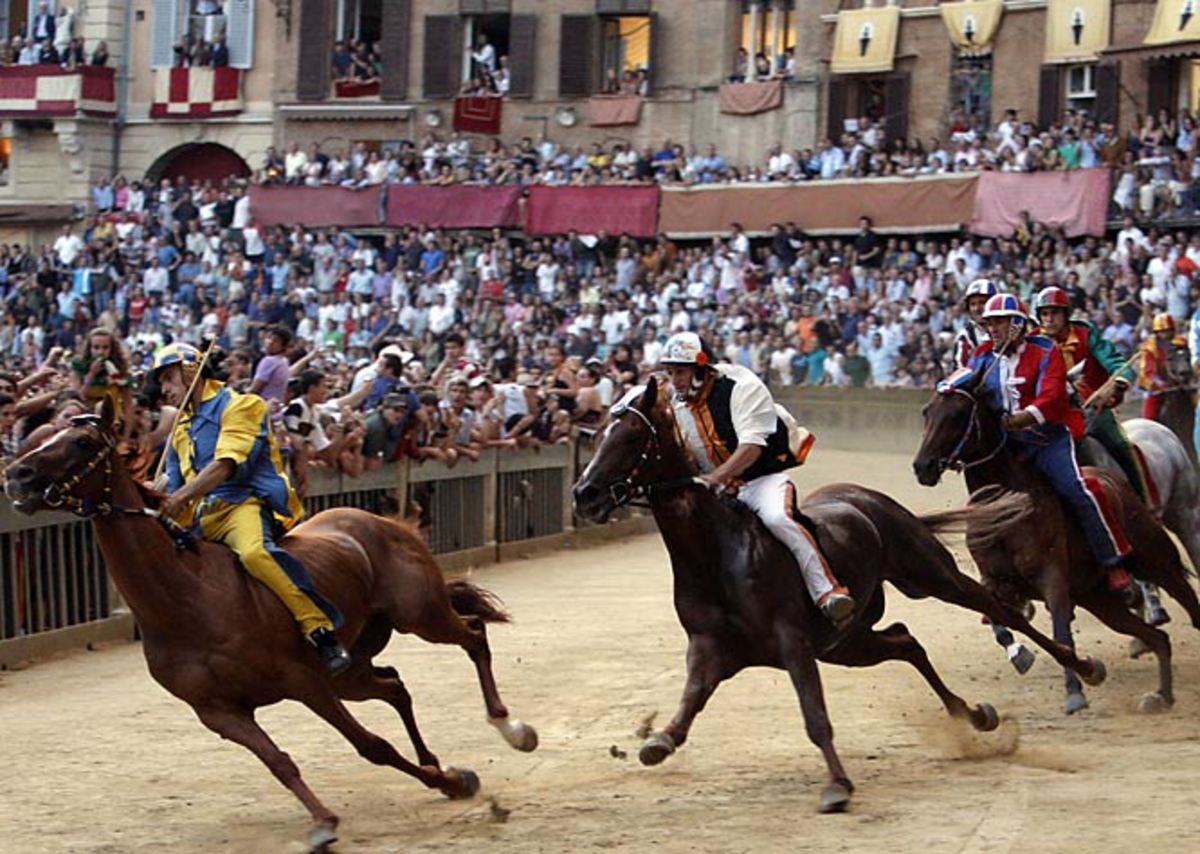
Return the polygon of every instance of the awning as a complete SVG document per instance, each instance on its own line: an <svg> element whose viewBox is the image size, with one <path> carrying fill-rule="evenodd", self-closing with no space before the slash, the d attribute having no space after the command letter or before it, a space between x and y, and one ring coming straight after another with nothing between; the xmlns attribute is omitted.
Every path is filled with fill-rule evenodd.
<svg viewBox="0 0 1200 854"><path fill-rule="evenodd" d="M1050 63L1085 62L1093 61L1109 46L1111 22L1110 0L1048 0L1046 15L1046 29L1045 62Z"/></svg>
<svg viewBox="0 0 1200 854"><path fill-rule="evenodd" d="M938 7L953 43L963 50L970 51L982 50L989 47L998 29L1003 11L1003 0L960 0L960 2L943 3Z"/></svg>
<svg viewBox="0 0 1200 854"><path fill-rule="evenodd" d="M1161 59L1182 58L1200 56L1200 38L1193 41L1164 44L1136 44L1114 47L1104 51L1104 56L1119 59Z"/></svg>
<svg viewBox="0 0 1200 854"><path fill-rule="evenodd" d="M1200 39L1200 2L1196 0L1158 0L1153 23L1144 41L1145 45L1157 45L1190 41Z"/></svg>
<svg viewBox="0 0 1200 854"><path fill-rule="evenodd" d="M893 70L900 19L900 9L897 5L884 7L843 10L838 12L830 71L837 74L887 72Z"/></svg>

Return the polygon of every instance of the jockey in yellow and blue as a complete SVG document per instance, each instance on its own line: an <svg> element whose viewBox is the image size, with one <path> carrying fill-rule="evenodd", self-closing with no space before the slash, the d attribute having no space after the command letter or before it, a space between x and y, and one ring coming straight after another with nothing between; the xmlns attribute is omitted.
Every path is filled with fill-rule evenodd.
<svg viewBox="0 0 1200 854"><path fill-rule="evenodd" d="M225 544L235 552L249 573L273 591L292 613L305 637L315 646L323 662L335 675L349 666L352 660L334 633L343 620L336 607L317 592L303 564L276 543L276 536L299 521L304 510L288 479L270 423L268 405L259 395L237 393L216 380L203 377L197 382L189 400L184 400L203 359L199 351L188 344L170 344L157 353L152 370L168 403L182 410L166 451L167 495L159 511L185 525L194 525L205 539Z"/></svg>

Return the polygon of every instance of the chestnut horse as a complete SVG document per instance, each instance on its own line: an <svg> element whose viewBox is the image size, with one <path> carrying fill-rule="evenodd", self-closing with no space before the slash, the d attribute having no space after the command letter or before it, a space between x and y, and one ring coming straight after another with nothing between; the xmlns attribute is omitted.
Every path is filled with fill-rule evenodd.
<svg viewBox="0 0 1200 854"><path fill-rule="evenodd" d="M304 783L295 764L255 721L255 710L287 699L301 702L345 736L367 761L396 768L452 798L470 797L479 789L478 777L467 769L443 768L418 731L409 694L395 669L371 663L395 632L412 633L429 642L461 645L475 664L489 720L513 747L528 752L538 745L534 728L510 718L494 683L485 624L509 619L490 594L466 581L445 581L427 545L408 527L358 509L330 509L301 524L279 542L308 568L319 592L338 606L346 621L338 636L353 655L353 666L335 678L327 672L278 597L242 570L226 547L202 542L193 550L180 550L174 539L119 461L110 416L74 418L71 426L7 467L5 491L18 510L66 509L91 519L107 569L139 625L150 674L168 691L191 705L202 723L217 734L252 751L309 811L314 822L309 838L310 848L321 851L334 841L338 819ZM382 700L397 710L416 751L416 764L406 759L387 741L361 726L342 701Z"/></svg>
<svg viewBox="0 0 1200 854"><path fill-rule="evenodd" d="M1045 479L1033 466L1016 459L1006 450L1007 438L997 417L977 396L982 371L972 386L935 394L924 410L925 431L912 466L919 482L927 487L938 483L946 468L963 469L969 493L995 486L1030 497L1036 508L1036 522L996 532L974 519L968 521L967 544L988 588L1014 608L1035 599L1044 601L1050 611L1055 641L1073 647L1071 624L1076 602L1115 631L1140 639L1158 657L1159 689L1141 698L1142 711L1158 711L1173 704L1170 640L1165 632L1149 625L1128 609L1120 594L1108 590L1104 572L1096 563L1078 521L1065 510ZM1137 579L1158 585L1185 607L1194 624L1200 629L1200 603L1189 583L1176 545L1130 487L1104 471L1087 467L1084 474L1099 480L1134 549L1129 566ZM1065 673L1068 715L1087 707L1087 701L1075 672Z"/></svg>
<svg viewBox="0 0 1200 854"><path fill-rule="evenodd" d="M995 710L986 703L972 708L945 686L919 643L901 622L873 631L885 608L883 582L887 580L911 598L934 597L1013 624L1061 662L1095 683L1103 679L1103 666L1049 640L969 577L959 572L951 555L932 533L977 514L988 524L1001 526L1012 513L1011 506L989 505L918 518L887 496L849 483L824 486L806 497L799 509L840 581L851 589L859 609L841 631L824 619L810 598L792 554L772 536L745 504L720 499L694 481L696 470L678 434L667 385L654 378L639 397L633 393L617 406L595 456L573 489L577 511L598 520L639 495L647 498L672 561L675 611L688 636L686 684L678 711L668 725L645 740L638 756L644 765L658 764L684 744L693 722L719 684L749 666L786 669L798 694L809 738L822 750L831 780L820 796L821 812L845 809L853 787L835 751L816 660L856 667L870 666L889 660L905 660L919 671L953 717L967 719L977 730L991 730L999 724Z"/></svg>

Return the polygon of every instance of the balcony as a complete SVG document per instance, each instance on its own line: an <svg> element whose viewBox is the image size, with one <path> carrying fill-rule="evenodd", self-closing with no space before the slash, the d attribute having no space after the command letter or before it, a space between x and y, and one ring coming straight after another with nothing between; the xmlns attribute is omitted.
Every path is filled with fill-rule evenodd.
<svg viewBox="0 0 1200 854"><path fill-rule="evenodd" d="M0 66L0 118L52 118L85 115L112 119L116 114L116 97L114 68L84 66L74 69L65 69L55 65Z"/></svg>
<svg viewBox="0 0 1200 854"><path fill-rule="evenodd" d="M155 68L155 95L150 111L151 118L192 120L237 115L245 109L241 89L241 70L228 67L192 67L188 68Z"/></svg>

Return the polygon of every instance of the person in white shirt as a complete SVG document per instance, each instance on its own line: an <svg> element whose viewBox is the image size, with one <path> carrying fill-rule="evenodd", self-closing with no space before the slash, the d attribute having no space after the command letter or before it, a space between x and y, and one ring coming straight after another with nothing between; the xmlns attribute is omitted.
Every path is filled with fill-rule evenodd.
<svg viewBox="0 0 1200 854"><path fill-rule="evenodd" d="M285 158L285 181L289 184L303 184L305 168L308 162L307 154L300 148L299 143L293 142Z"/></svg>
<svg viewBox="0 0 1200 854"><path fill-rule="evenodd" d="M477 38L476 48L472 53L472 59L478 68L486 71L489 77L494 75L496 68L496 54L494 46L490 43L486 34L481 32ZM480 76L477 69L475 76Z"/></svg>
<svg viewBox="0 0 1200 854"><path fill-rule="evenodd" d="M789 153L783 150L779 144L775 144L769 149L768 154L767 173L770 180L786 180L795 165L795 161Z"/></svg>
<svg viewBox="0 0 1200 854"><path fill-rule="evenodd" d="M53 248L62 267L70 267L83 247L83 242L78 235L73 234L69 225L64 225L60 236L54 241Z"/></svg>
<svg viewBox="0 0 1200 854"><path fill-rule="evenodd" d="M429 310L429 329L435 336L439 338L449 332L454 325L456 312L454 306L448 303L444 293L439 292L434 294L433 303Z"/></svg>

